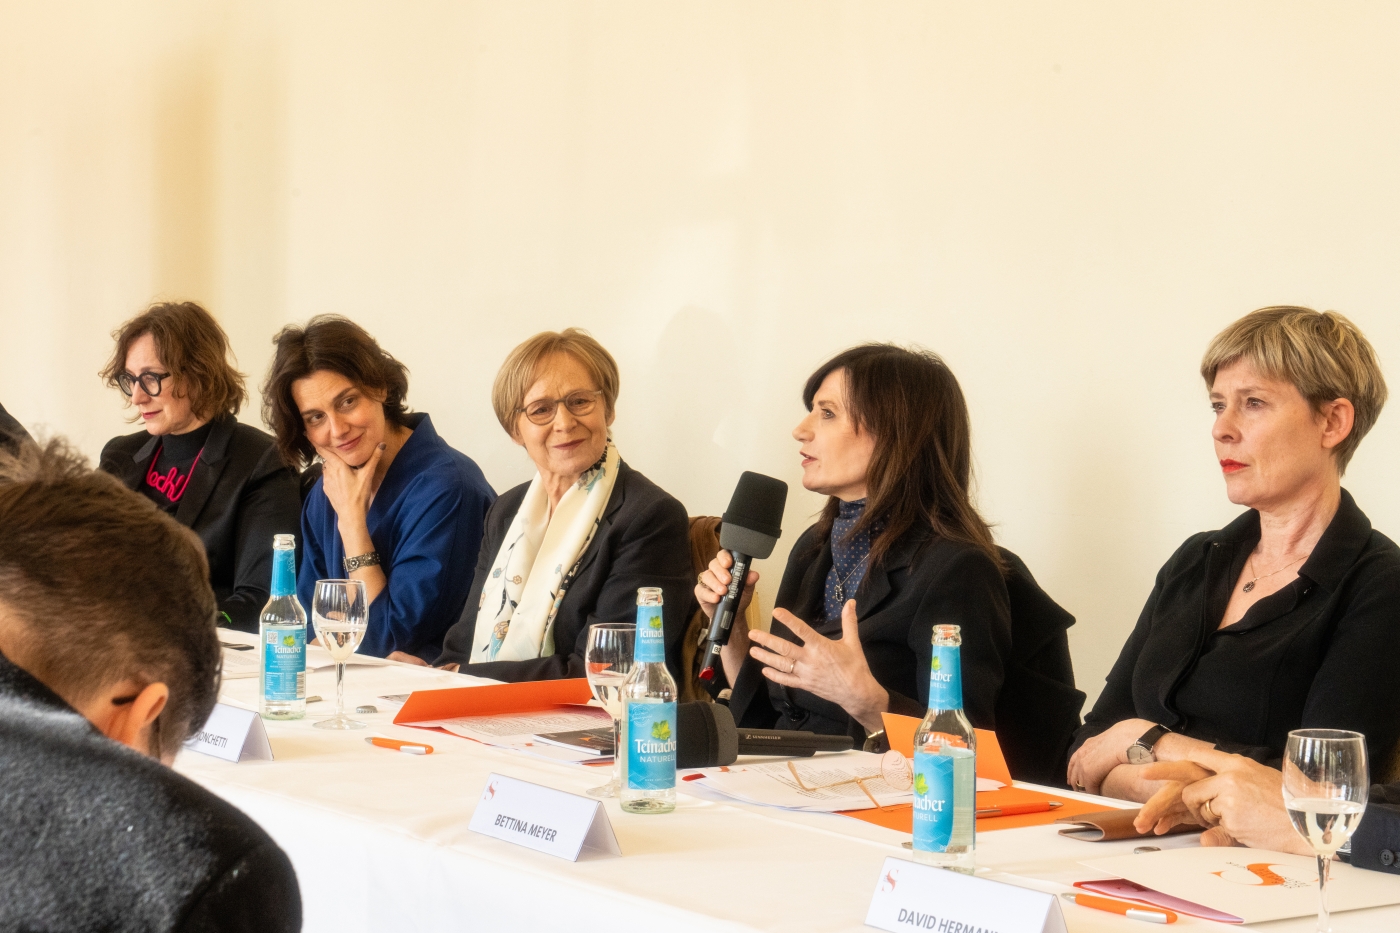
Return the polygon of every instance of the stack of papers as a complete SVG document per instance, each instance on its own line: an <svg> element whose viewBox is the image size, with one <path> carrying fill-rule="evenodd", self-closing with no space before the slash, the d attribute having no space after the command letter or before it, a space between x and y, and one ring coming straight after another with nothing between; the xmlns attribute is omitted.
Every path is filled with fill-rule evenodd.
<svg viewBox="0 0 1400 933"><path fill-rule="evenodd" d="M497 747L508 748L538 757L556 761L597 763L612 760L590 752L543 742L535 734L611 727L611 716L600 707L580 706L563 706L551 710L454 718L417 722L416 726L441 728L456 735Z"/></svg>

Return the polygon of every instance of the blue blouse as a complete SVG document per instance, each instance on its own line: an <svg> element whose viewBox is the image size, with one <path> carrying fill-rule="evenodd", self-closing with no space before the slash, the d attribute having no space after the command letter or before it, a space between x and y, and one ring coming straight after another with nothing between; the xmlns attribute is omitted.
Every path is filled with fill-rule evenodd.
<svg viewBox="0 0 1400 933"><path fill-rule="evenodd" d="M432 662L441 651L444 634L460 616L470 588L487 512L496 495L473 460L449 446L436 432L427 413L418 413L407 416L413 432L391 464L367 514L368 529L388 583L371 605L369 623L360 653L382 657L401 650ZM302 556L298 577L297 594L310 619L315 581L344 577L344 551L335 515L319 479L307 496L302 513Z"/></svg>

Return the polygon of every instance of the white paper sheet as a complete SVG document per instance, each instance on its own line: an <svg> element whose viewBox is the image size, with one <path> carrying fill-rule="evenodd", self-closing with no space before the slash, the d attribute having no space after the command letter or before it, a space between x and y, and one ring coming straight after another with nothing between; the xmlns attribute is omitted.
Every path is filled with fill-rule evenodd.
<svg viewBox="0 0 1400 933"><path fill-rule="evenodd" d="M1241 917L1248 924L1316 914L1318 903L1316 861L1312 857L1241 848L1185 848L1146 854L1087 860L1081 864L1106 874L1116 875L1151 889ZM1327 888L1328 903L1333 912L1400 903L1400 877L1333 862Z"/></svg>
<svg viewBox="0 0 1400 933"><path fill-rule="evenodd" d="M536 712L477 717L465 717L414 723L418 726L441 728L456 735L498 747L509 748L549 760L578 763L598 761L598 756L541 742L534 737L536 733L570 731L599 728L612 723L609 714L599 707L578 705Z"/></svg>
<svg viewBox="0 0 1400 933"><path fill-rule="evenodd" d="M259 675L260 661L257 650L238 650L226 646L222 648L223 670L223 679L230 680L248 678L254 678Z"/></svg>
<svg viewBox="0 0 1400 933"><path fill-rule="evenodd" d="M787 761L703 769L703 783L710 789L747 802L780 808L826 812L874 808L870 798L852 779L863 778L864 787L884 806L911 802L912 790L895 791L880 776L880 755L856 751L821 756ZM804 790L794 777L792 767L796 769L803 783L813 790Z"/></svg>

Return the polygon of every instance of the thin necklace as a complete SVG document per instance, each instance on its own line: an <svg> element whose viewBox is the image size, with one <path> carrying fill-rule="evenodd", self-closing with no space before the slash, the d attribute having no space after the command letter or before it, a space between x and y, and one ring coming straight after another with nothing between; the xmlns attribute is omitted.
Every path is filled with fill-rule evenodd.
<svg viewBox="0 0 1400 933"><path fill-rule="evenodd" d="M1269 573L1257 576L1245 583L1243 588L1243 592L1248 593L1252 591L1259 580L1272 576L1305 559L1308 555L1304 555L1289 562L1276 570ZM1252 562L1253 558L1251 553L1248 564L1252 569Z"/></svg>
<svg viewBox="0 0 1400 933"><path fill-rule="evenodd" d="M866 554L843 578L838 575L835 585L835 594L838 602L842 604L846 601L844 589L845 584L850 581L851 577L864 565L870 556L868 550Z"/></svg>

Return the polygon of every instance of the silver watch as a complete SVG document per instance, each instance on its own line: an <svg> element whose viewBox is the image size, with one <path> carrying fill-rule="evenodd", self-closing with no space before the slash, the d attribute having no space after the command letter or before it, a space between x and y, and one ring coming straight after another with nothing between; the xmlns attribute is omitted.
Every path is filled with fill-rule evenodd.
<svg viewBox="0 0 1400 933"><path fill-rule="evenodd" d="M1152 763L1156 761L1154 748L1163 736L1171 732L1167 727L1157 724L1146 732L1127 749L1128 763L1136 765Z"/></svg>

